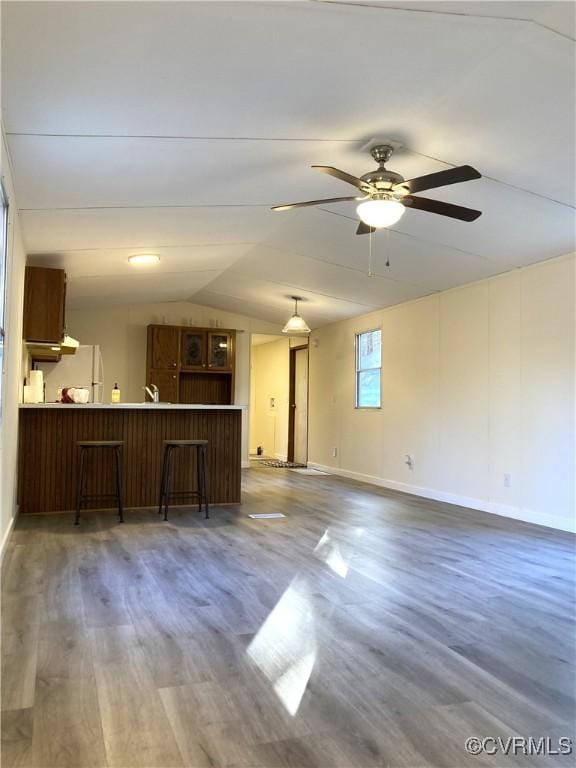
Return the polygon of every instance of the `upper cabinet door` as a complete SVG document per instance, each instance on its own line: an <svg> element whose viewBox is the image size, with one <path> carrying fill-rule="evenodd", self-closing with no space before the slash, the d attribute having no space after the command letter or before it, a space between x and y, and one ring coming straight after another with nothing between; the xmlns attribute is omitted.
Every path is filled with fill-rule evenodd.
<svg viewBox="0 0 576 768"><path fill-rule="evenodd" d="M210 331L208 334L208 368L212 370L228 371L232 370L232 334L223 331L217 332Z"/></svg>
<svg viewBox="0 0 576 768"><path fill-rule="evenodd" d="M206 334L204 330L182 330L181 353L181 368L189 370L203 370L207 368L206 359Z"/></svg>
<svg viewBox="0 0 576 768"><path fill-rule="evenodd" d="M23 336L26 341L60 344L64 335L66 278L64 270L48 268L27 266L25 270L24 311Z"/></svg>
<svg viewBox="0 0 576 768"><path fill-rule="evenodd" d="M178 366L179 348L179 328L172 326L158 326L152 328L151 349L151 368L158 369L176 369Z"/></svg>

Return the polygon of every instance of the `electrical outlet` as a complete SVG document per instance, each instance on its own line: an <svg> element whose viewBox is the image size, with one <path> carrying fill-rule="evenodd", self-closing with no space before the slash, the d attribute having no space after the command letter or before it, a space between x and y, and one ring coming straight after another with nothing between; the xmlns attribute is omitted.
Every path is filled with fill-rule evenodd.
<svg viewBox="0 0 576 768"><path fill-rule="evenodd" d="M332 449L332 457L335 458L337 457L337 449L338 448L334 447Z"/></svg>
<svg viewBox="0 0 576 768"><path fill-rule="evenodd" d="M503 483L504 487L511 487L512 482L512 478L511 474L507 473L504 473L503 478Z"/></svg>

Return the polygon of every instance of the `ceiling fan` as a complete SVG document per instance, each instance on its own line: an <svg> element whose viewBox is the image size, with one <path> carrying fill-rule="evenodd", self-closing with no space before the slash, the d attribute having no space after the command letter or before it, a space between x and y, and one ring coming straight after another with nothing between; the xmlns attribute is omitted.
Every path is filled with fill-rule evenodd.
<svg viewBox="0 0 576 768"><path fill-rule="evenodd" d="M370 154L378 164L377 169L357 177L333 167L316 165L310 166L345 182L357 188L364 195L333 198L274 206L273 211L285 211L297 208L346 201L360 201L356 211L361 220L355 234L365 234L396 223L408 208L425 211L468 222L474 221L481 215L481 211L432 199L414 196L414 193L480 178L481 174L475 169L468 165L448 169L412 179L406 180L398 173L386 169L385 165L394 151L394 146L387 144L379 144L371 148Z"/></svg>

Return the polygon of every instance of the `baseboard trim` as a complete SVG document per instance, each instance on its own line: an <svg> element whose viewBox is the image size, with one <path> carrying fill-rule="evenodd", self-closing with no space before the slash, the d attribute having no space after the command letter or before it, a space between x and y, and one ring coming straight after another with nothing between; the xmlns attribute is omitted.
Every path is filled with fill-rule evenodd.
<svg viewBox="0 0 576 768"><path fill-rule="evenodd" d="M15 522L17 518L18 514L18 507L17 507L11 520L10 520L1 542L0 547L0 563L2 563L9 540L11 534L13 530Z"/></svg>
<svg viewBox="0 0 576 768"><path fill-rule="evenodd" d="M249 469L251 466L250 461L242 461L241 464L241 468L244 469Z"/></svg>
<svg viewBox="0 0 576 768"><path fill-rule="evenodd" d="M551 516L529 509L490 501L473 497L463 496L426 487L417 486L340 468L308 461L308 466L331 474L424 498L467 508L496 515L571 533L576 533L576 521L559 521Z"/></svg>
<svg viewBox="0 0 576 768"><path fill-rule="evenodd" d="M286 462L287 460L287 455L278 453L274 453L273 455L275 459Z"/></svg>

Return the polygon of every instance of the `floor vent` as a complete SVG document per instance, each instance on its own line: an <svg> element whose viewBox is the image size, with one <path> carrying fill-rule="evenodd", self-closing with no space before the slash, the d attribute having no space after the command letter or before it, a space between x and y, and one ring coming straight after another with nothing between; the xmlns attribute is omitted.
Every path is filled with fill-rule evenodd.
<svg viewBox="0 0 576 768"><path fill-rule="evenodd" d="M312 468L290 468L290 471L302 474L312 476L329 475L331 474L324 471Z"/></svg>
<svg viewBox="0 0 576 768"><path fill-rule="evenodd" d="M256 514L249 514L248 517L254 519L268 519L285 518L286 515L279 513L260 513Z"/></svg>
<svg viewBox="0 0 576 768"><path fill-rule="evenodd" d="M291 462L279 460L263 460L259 463L263 466L277 468L303 468L307 466L301 463Z"/></svg>

